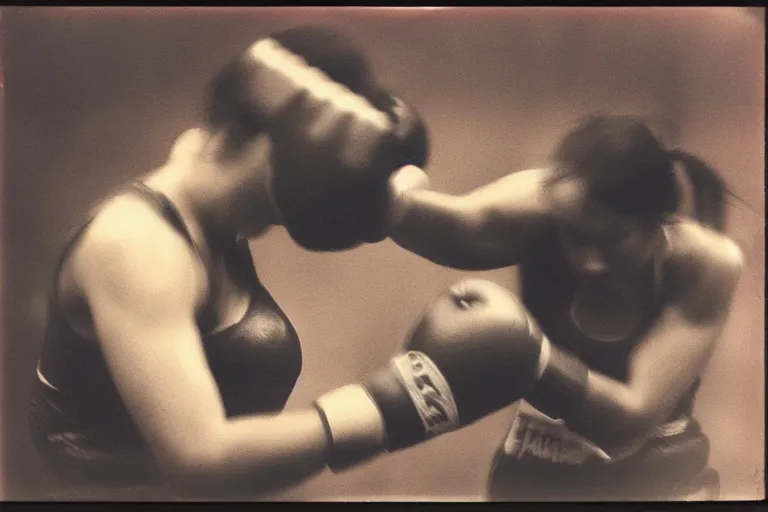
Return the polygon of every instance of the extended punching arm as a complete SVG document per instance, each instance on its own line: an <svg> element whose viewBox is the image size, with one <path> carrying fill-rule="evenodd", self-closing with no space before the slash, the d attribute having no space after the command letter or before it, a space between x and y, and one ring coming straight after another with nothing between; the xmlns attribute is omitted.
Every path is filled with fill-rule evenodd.
<svg viewBox="0 0 768 512"><path fill-rule="evenodd" d="M342 387L319 398L315 404L324 417L332 447L328 465L337 471L365 461L382 452L401 450L471 424L519 399L529 391L536 379L541 344L517 299L499 286L486 281L468 280L457 285L430 305L412 333L403 352L394 358L389 365L361 384ZM366 414L366 421L349 418Z"/></svg>
<svg viewBox="0 0 768 512"><path fill-rule="evenodd" d="M263 115L264 123L271 137L273 167L272 190L286 229L297 243L308 250L319 251L343 250L383 238L388 217L388 178L400 167L409 163L423 165L426 161L426 129L417 114L400 99L371 87L368 97L336 82L273 39L268 38L253 44L248 55L255 79L252 93L248 100Z"/></svg>

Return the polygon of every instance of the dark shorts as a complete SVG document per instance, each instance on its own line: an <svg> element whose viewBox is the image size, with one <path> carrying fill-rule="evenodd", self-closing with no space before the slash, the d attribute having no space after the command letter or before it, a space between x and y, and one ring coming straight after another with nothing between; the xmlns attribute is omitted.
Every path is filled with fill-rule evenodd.
<svg viewBox="0 0 768 512"><path fill-rule="evenodd" d="M580 463L565 463L527 453L508 454L501 446L494 457L488 487L488 499L492 501L671 501L683 499L706 487L716 494L719 487L719 476L708 466L709 442L694 420L686 430L675 435L653 438L637 451L628 457L612 462L605 462L596 458L590 458Z"/></svg>
<svg viewBox="0 0 768 512"><path fill-rule="evenodd" d="M29 411L29 424L31 437L38 452L47 463L54 481L41 500L74 501L248 501L268 500L274 497L255 493L248 488L236 491L231 489L214 490L186 489L182 491L171 486L162 476L147 446L132 433L125 432L119 427L110 432L104 432L110 428L95 429L77 413L77 407L39 382L34 392Z"/></svg>
<svg viewBox="0 0 768 512"><path fill-rule="evenodd" d="M169 499L167 488L161 482L157 468L146 446L134 439L109 438L91 428L79 418L76 408L67 403L60 395L38 382L33 392L28 418L31 438L38 452L47 464L59 484L50 498L66 500L120 500Z"/></svg>

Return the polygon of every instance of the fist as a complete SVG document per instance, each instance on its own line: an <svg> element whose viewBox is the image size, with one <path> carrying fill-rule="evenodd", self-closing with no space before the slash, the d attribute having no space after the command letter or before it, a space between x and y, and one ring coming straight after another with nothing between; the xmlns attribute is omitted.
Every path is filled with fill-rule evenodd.
<svg viewBox="0 0 768 512"><path fill-rule="evenodd" d="M541 332L518 298L506 289L492 282L478 279L468 279L458 283L431 303L416 326L406 344L406 351L416 351L427 355L439 369L452 390L463 424L470 423L521 398L535 382L541 346Z"/></svg>
<svg viewBox="0 0 768 512"><path fill-rule="evenodd" d="M264 39L251 46L249 56L259 78L253 100L266 120L270 137L273 169L271 190L283 224L293 239L305 249L315 251L334 251L350 249L383 231L388 220L388 178L400 164L395 124L388 114L378 109L366 99L312 66L274 40Z"/></svg>
<svg viewBox="0 0 768 512"><path fill-rule="evenodd" d="M392 359L389 366L378 371L363 384L343 387L320 398L316 403L333 443L328 463L335 471L357 464L384 449L390 452L406 448L470 424L522 398L535 384L542 337L518 299L502 287L488 281L472 279L460 282L432 302L426 310L406 343L403 352Z"/></svg>

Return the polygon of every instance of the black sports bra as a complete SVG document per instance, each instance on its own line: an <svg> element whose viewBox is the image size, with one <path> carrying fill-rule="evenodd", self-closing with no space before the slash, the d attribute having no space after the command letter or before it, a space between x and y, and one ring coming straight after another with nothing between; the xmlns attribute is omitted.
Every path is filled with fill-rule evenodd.
<svg viewBox="0 0 768 512"><path fill-rule="evenodd" d="M244 316L239 322L215 333L203 336L203 344L209 365L229 416L278 412L283 409L294 387L302 368L302 355L298 336L290 321L259 280L246 241L233 245L233 264L250 288L250 303ZM56 293L61 263L56 271L50 302L48 323L38 367L38 380L52 409L47 413L60 416L64 424L73 425L98 437L103 449L120 449L142 443L137 430L115 387L105 360L98 346L76 333L64 315ZM141 183L134 183L128 191L143 198L194 246L193 240L178 211L167 197ZM62 264L88 223L75 233L65 248L61 260Z"/></svg>

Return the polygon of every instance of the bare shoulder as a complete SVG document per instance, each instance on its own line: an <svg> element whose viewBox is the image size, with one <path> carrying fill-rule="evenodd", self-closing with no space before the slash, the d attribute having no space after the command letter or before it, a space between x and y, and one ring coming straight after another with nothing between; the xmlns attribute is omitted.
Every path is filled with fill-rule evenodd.
<svg viewBox="0 0 768 512"><path fill-rule="evenodd" d="M182 280L194 282L198 264L187 242L173 227L141 200L128 196L119 196L112 199L102 207L87 229L73 256L73 269L81 285L93 280L107 277L111 284L119 284L118 281L129 279L137 284L160 283L171 283Z"/></svg>
<svg viewBox="0 0 768 512"><path fill-rule="evenodd" d="M536 168L513 171L508 173L487 185L490 187L497 188L501 185L508 186L513 186L517 188L524 187L534 188L535 187L541 187L547 180L551 176L551 172L545 168Z"/></svg>
<svg viewBox="0 0 768 512"><path fill-rule="evenodd" d="M512 179L512 177L522 183L528 183L537 186L543 186L554 175L550 168L543 167L539 168L524 169L512 172L507 176Z"/></svg>
<svg viewBox="0 0 768 512"><path fill-rule="evenodd" d="M700 271L731 272L740 270L743 265L743 254L738 244L727 235L702 225L694 221L683 219L669 225L665 228L669 239L670 257L673 263L679 265L691 265Z"/></svg>
<svg viewBox="0 0 768 512"><path fill-rule="evenodd" d="M535 202L540 209L548 210L552 207L551 200L551 186L553 178L556 176L552 169L545 167L521 170L508 175L510 185L522 191Z"/></svg>
<svg viewBox="0 0 768 512"><path fill-rule="evenodd" d="M544 177L551 176L552 172L550 168L546 167L537 167L531 168L521 169L517 171L512 172L512 174L527 176L531 179L541 179Z"/></svg>
<svg viewBox="0 0 768 512"><path fill-rule="evenodd" d="M720 309L727 306L730 302L741 274L744 263L744 257L739 245L723 233L711 229L691 220L683 219L665 227L669 243L667 268L672 279L673 294L683 306L696 317L705 317L711 314L717 314Z"/></svg>

